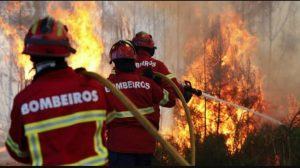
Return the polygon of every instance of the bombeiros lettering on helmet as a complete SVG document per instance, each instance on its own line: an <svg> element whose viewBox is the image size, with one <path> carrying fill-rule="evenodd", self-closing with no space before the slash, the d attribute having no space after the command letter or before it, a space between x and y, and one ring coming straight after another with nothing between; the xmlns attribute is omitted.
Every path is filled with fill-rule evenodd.
<svg viewBox="0 0 300 168"><path fill-rule="evenodd" d="M69 106L77 104L93 102L97 102L99 100L99 96L97 90L93 90L89 91L90 90L85 90L81 92L75 92L58 95L51 96L47 97L43 97L36 100L32 100L28 102L21 105L21 111L22 115L26 115L30 113L40 112L41 111L53 108L58 108L66 106Z"/></svg>
<svg viewBox="0 0 300 168"><path fill-rule="evenodd" d="M131 89L144 89L149 90L150 88L150 83L143 81L125 81L127 82L122 82L116 83L114 84L116 88L120 90ZM107 93L110 92L110 89L106 87L105 86L105 90Z"/></svg>

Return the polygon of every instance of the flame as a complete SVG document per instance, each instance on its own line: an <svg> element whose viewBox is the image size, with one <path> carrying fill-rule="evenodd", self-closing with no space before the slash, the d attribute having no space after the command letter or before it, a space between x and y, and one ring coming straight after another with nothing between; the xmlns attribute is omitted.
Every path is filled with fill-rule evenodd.
<svg viewBox="0 0 300 168"><path fill-rule="evenodd" d="M73 2L70 4L71 8L67 9L63 9L61 2L49 2L47 8L47 13L67 25L73 45L77 50L76 54L72 55L68 58L69 65L74 68L83 67L90 71L97 71L99 68L99 66L104 49L102 41L100 37L101 24L100 22L101 16L101 11L98 7L96 2ZM31 80L35 72L31 71L33 66L30 60L30 57L22 54L24 44L23 40L26 32L29 28L29 24L27 28L22 27L20 32L20 26L17 26L8 22L4 19L0 17L0 29L9 41L13 43L10 44L11 50L6 52L14 54L18 57L15 60L18 67L24 72L24 76L25 80ZM7 11L11 16L16 15L17 12L20 11L21 5L15 2L10 2L7 7Z"/></svg>
<svg viewBox="0 0 300 168"><path fill-rule="evenodd" d="M68 61L69 61L70 66L74 68L83 67L90 71L97 71L99 67L101 61L101 57L104 51L103 43L99 35L96 31L101 29L100 15L98 15L100 10L95 2L72 2L71 5L72 10L66 10L61 7L60 3L55 2L49 3L47 11L50 15L58 19L64 23L68 27L72 40L77 51L75 55L71 56Z"/></svg>
<svg viewBox="0 0 300 168"><path fill-rule="evenodd" d="M6 37L5 41L9 43L9 51L7 51L7 61L9 57L13 57L13 61L18 67L22 68L25 74L25 79L30 79L33 75L32 70L31 72L32 66L32 64L30 60L26 55L22 54L23 48L23 38L21 37L21 33L25 30L23 26L21 25L15 25L11 24L3 18L0 17L0 29ZM21 5L18 3L14 2L10 2L7 6L6 12L10 14L9 16L11 16L15 14L19 9L20 11ZM16 58L14 56L15 54Z"/></svg>
<svg viewBox="0 0 300 168"><path fill-rule="evenodd" d="M212 32L204 42L204 54L197 57L189 68L189 71L182 78L190 80L193 86L224 99L253 109L260 110L264 109L264 104L262 90L262 81L258 69L252 62L255 51L255 47L257 42L257 38L248 32L243 22L239 16L233 12L229 12L218 16L214 16L210 18ZM211 101L207 100L205 106L205 100L194 96L188 104L192 111L193 122L196 131L200 136L202 141L204 138L204 114L206 110L206 123L207 135L214 133L224 134L226 137L226 144L231 154L240 149L249 132L253 131L255 127L252 123L253 115L240 109L236 109ZM189 137L187 124L184 117L184 111L180 105L177 111L179 111L175 119L176 127L174 131L176 135L174 137L176 142L181 150L191 145L188 142ZM204 65L205 58L205 67Z"/></svg>

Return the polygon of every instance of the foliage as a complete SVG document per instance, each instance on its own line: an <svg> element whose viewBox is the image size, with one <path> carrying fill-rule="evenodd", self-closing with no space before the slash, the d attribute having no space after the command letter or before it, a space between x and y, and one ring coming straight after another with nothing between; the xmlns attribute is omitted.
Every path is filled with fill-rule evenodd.
<svg viewBox="0 0 300 168"><path fill-rule="evenodd" d="M284 125L276 127L266 124L252 133L249 133L241 149L233 154L230 154L225 143L226 141L226 136L219 134L209 134L202 142L199 135L196 136L196 166L218 166L222 165L235 166L275 166L273 165L282 166L291 166L300 165L300 126L290 128ZM156 158L155 165L176 165L173 159L169 157L159 144L155 154ZM189 160L189 149L185 149L184 152L185 157ZM176 142L170 137L169 141L173 144Z"/></svg>

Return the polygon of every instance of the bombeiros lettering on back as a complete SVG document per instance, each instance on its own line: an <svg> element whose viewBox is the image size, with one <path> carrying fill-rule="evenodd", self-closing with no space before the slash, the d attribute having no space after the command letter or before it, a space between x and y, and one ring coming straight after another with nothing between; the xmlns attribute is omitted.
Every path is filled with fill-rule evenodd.
<svg viewBox="0 0 300 168"><path fill-rule="evenodd" d="M26 115L30 113L38 112L44 110L52 108L56 108L78 104L92 102L97 102L99 99L98 93L96 90L88 91L90 90L85 90L81 92L77 92L67 93L59 95L55 95L47 97L40 98L36 100L32 100L28 102L21 105L21 111L22 115Z"/></svg>
<svg viewBox="0 0 300 168"><path fill-rule="evenodd" d="M156 66L156 62L152 61L143 61L141 62L136 62L135 64L137 68L144 67L149 67L150 66L155 67Z"/></svg>
<svg viewBox="0 0 300 168"><path fill-rule="evenodd" d="M150 88L150 83L143 81L124 81L126 82L122 82L116 83L114 84L116 88L120 90L127 89L144 89L149 90ZM109 90L106 86L105 89L105 90L107 93L110 92L110 88Z"/></svg>

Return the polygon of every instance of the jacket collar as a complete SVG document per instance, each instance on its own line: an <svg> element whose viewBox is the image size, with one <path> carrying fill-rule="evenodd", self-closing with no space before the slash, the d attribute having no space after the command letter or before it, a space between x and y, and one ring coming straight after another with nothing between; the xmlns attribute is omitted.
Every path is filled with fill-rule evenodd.
<svg viewBox="0 0 300 168"><path fill-rule="evenodd" d="M41 80L48 80L50 78L64 78L70 76L75 76L76 74L76 73L71 67L67 66L66 68L58 69L48 70L50 71L45 72L39 76L34 80L32 81Z"/></svg>
<svg viewBox="0 0 300 168"><path fill-rule="evenodd" d="M114 67L111 74L117 75L130 74L135 74L138 72L136 70L132 72L123 72L118 70Z"/></svg>
<svg viewBox="0 0 300 168"><path fill-rule="evenodd" d="M136 58L151 58L151 56L148 52L141 50L137 51L137 53L138 57Z"/></svg>

